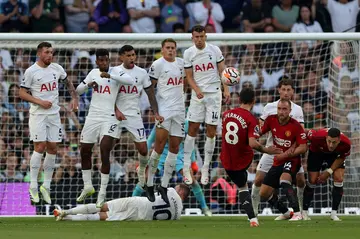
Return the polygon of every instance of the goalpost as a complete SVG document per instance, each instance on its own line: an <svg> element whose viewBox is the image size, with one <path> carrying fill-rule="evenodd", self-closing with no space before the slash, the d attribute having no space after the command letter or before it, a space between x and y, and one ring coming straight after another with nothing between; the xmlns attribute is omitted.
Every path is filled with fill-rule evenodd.
<svg viewBox="0 0 360 239"><path fill-rule="evenodd" d="M74 114L67 110L68 95L65 89L60 86L60 97L62 122L66 133L64 141L60 145L51 190L53 205L40 204L32 207L28 196L30 155L33 149L29 139L27 122L28 118L28 105L18 100L18 88L26 68L36 61L36 47L40 41L50 41L55 49L54 61L62 65L75 85L79 84L95 65L95 48L105 48L110 51L112 65L120 64L118 51L125 44L133 45L137 51L138 58L136 64L147 69L155 58L160 57L161 41L166 38L173 38L178 42L179 57L187 47L192 45L191 34L9 34L1 33L0 38L0 122L0 216L7 215L20 216L49 215L55 207L66 209L76 205L76 198L83 186L80 167L79 144L79 133L84 122L86 113L90 100L90 94L81 97L79 114ZM360 215L360 93L359 84L360 60L359 33L346 34L342 33L301 34L291 33L256 34L230 33L228 34L208 34L207 41L219 46L223 53L226 65L238 68L242 75L240 85L231 88L231 105L223 106L223 110L235 107L239 104L238 94L242 87L254 86L258 100L252 112L259 117L265 104L278 98L276 86L280 78L286 77L295 80L296 90L293 101L303 107L305 128L338 127L352 140L352 151L346 162L346 171L344 179L344 194L339 213ZM136 171L137 155L129 134L124 131L121 138L116 144L111 157L111 168L107 199L130 196L137 181ZM203 188L207 202L215 214L240 214L238 200L220 192L219 187L214 187L219 178L226 178L225 172L221 167L218 159L221 143L221 131L220 126L212 164L211 183ZM317 188L312 206L308 212L321 215L331 211L331 196L332 180ZM145 96L141 105L146 132L149 133L154 124L154 119ZM205 138L203 128L201 128L196 147L197 163L200 169L202 163ZM93 184L98 190L100 157L98 148L94 150ZM190 198L184 205L186 214L201 213L199 206L192 194ZM253 182L256 165L261 155L256 154L254 162L249 169L249 185ZM267 204L262 203L259 214L279 213L270 209ZM181 181L180 175L175 174L172 182ZM96 194L85 202L96 202ZM42 180L41 173L38 180Z"/></svg>

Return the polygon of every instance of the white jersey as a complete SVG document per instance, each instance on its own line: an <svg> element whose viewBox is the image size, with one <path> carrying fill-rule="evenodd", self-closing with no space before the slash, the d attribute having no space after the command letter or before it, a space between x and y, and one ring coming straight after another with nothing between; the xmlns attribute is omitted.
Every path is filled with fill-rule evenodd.
<svg viewBox="0 0 360 239"><path fill-rule="evenodd" d="M45 109L40 106L36 104L31 103L30 114L54 114L58 113L60 108L58 104L58 94L59 96L58 88L59 80L63 80L66 79L67 75L63 67L56 63L52 63L46 67L41 67L36 63L35 63L27 69L24 74L24 78L21 84L21 87L28 89L31 93L32 96L38 99L52 102L52 107L49 109Z"/></svg>
<svg viewBox="0 0 360 239"><path fill-rule="evenodd" d="M138 214L139 220L176 220L180 219L183 206L182 201L180 197L174 188L167 188L167 194L170 204L171 205L167 205L160 196L156 196L155 202L151 202L145 197L139 197L140 200L138 204Z"/></svg>
<svg viewBox="0 0 360 239"><path fill-rule="evenodd" d="M151 79L157 80L157 91L156 96L159 108L160 116L165 111L185 111L184 90L183 90L185 74L184 67L184 61L180 58L175 58L175 62L168 62L162 57L155 61L154 61L149 71L149 75Z"/></svg>
<svg viewBox="0 0 360 239"><path fill-rule="evenodd" d="M125 115L135 115L140 114L140 95L143 89L150 87L152 83L151 82L147 72L143 69L135 65L133 69L126 69L123 64L119 66L124 72L128 74L132 77L134 82L133 85L120 85L119 92L116 101L116 105L121 112Z"/></svg>
<svg viewBox="0 0 360 239"><path fill-rule="evenodd" d="M303 112L302 108L298 105L291 101L291 108L290 117L296 120L301 124L304 124L304 119ZM265 121L268 116L277 114L277 108L279 100L276 101L271 103L266 104L263 110L263 112L261 116L260 117L261 120ZM267 147L273 145L273 141L272 136L273 135L269 134L266 145Z"/></svg>
<svg viewBox="0 0 360 239"><path fill-rule="evenodd" d="M120 85L119 81L112 78L104 78L100 77L101 71L98 69L91 70L82 83L86 85L91 82L95 81L98 85L98 87L94 89L93 88L92 97L89 110L87 118L97 119L95 118L114 118L114 108L119 89ZM120 75L125 74L121 68L117 67L110 67L108 71L109 75ZM79 86L76 90L78 91Z"/></svg>
<svg viewBox="0 0 360 239"><path fill-rule="evenodd" d="M184 68L192 68L193 74L193 78L195 82L202 92L216 92L220 89L221 85L220 76L218 70L217 64L224 60L221 50L217 46L207 43L206 42L205 48L201 50L197 49L195 45L185 50L184 55Z"/></svg>

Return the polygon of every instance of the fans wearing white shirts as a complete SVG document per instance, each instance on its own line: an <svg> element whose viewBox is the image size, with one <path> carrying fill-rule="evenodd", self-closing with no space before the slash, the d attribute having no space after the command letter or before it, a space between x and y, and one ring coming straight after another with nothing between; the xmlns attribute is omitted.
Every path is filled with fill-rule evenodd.
<svg viewBox="0 0 360 239"><path fill-rule="evenodd" d="M265 176L273 164L274 156L267 154L263 154L258 164L255 178L254 183L252 187L252 201L254 210L257 215L258 207L260 202L260 198L259 194L260 188ZM278 90L280 97L280 99L289 100L293 97L294 91L293 83L290 79L286 79L281 80L278 86ZM299 202L300 207L302 207L303 191L305 186L305 182L304 171L302 165L297 176L297 184L298 188L297 191ZM268 116L277 114L277 107L279 100L268 104L264 108L263 113L260 117L260 125L262 126L264 122ZM304 127L304 118L302 108L298 105L292 102L291 103L291 109L290 116L296 120ZM269 134L267 140L266 147L273 145L273 140L271 134ZM277 220L285 219L284 215L280 215Z"/></svg>
<svg viewBox="0 0 360 239"><path fill-rule="evenodd" d="M184 176L184 182L189 185L193 182L190 171L190 166L191 162L190 158L195 145L195 140L201 123L206 122L206 130L205 155L204 164L201 170L201 183L205 185L209 183L209 165L213 155L216 137L216 130L220 119L222 94L220 76L225 67L224 58L219 47L206 42L206 33L204 27L199 25L192 28L192 39L195 44L184 52L184 64L187 81L192 89L192 93L188 112L189 128L184 144L184 166L183 170ZM224 90L225 102L228 103L230 99L230 95L228 86L224 85Z"/></svg>
<svg viewBox="0 0 360 239"><path fill-rule="evenodd" d="M37 50L38 61L25 71L24 78L21 84L21 88L19 94L20 98L31 103L29 123L30 137L34 144L34 150L30 162L30 189L29 187L30 198L33 203L39 203L38 186L38 177L42 156L46 150L46 156L43 164L44 172L44 182L40 189L43 199L47 204L51 204L50 191L50 185L52 178L54 169L57 150L57 142L62 141L62 135L58 101L59 80L65 82L72 98L70 104L73 110L78 110L78 98L73 85L67 78L67 74L61 66L55 63L52 63L53 51L52 45L47 42L43 42L38 45Z"/></svg>
<svg viewBox="0 0 360 239"><path fill-rule="evenodd" d="M82 131L80 140L81 146L82 173L84 184L84 188L76 202L82 202L87 197L92 195L95 191L91 181L92 156L92 151L94 144L100 141L101 163L101 184L96 205L100 208L105 201L106 191L109 179L110 167L110 153L112 149L112 141L110 142L102 136L107 135L112 138L118 137L117 132L117 120L115 116L115 103L119 90L120 84L133 85L132 77L117 67L110 67L109 51L105 49L98 49L96 52L96 63L99 68L91 70L83 82L78 86L76 90L79 95L82 95L89 87L93 88L92 97L88 114Z"/></svg>
<svg viewBox="0 0 360 239"><path fill-rule="evenodd" d="M156 96L159 104L159 114L164 117L164 121L157 124L155 146L150 157L149 165L151 169L148 173L148 177L146 190L148 199L153 202L155 199L153 182L155 174L157 170L159 159L163 152L166 143L169 138L169 148L164 167L164 173L162 179L161 186L157 188L165 202L169 203L166 191L176 165L176 160L180 145L185 135L185 112L184 89L185 72L184 67L184 63L182 59L176 57L176 43L173 39L169 38L162 41L162 47L161 49L163 57L153 62L150 68L149 73L150 78L157 87L157 92ZM141 166L140 174L144 174L146 166Z"/></svg>
<svg viewBox="0 0 360 239"><path fill-rule="evenodd" d="M332 24L333 32L342 32L347 30L347 32L355 32L355 29L358 12L359 12L360 0L352 0L354 1L342 0L337 1L335 0L321 0L322 2L327 8L330 14Z"/></svg>
<svg viewBox="0 0 360 239"><path fill-rule="evenodd" d="M134 33L152 33L156 32L156 27L155 23L154 18L160 16L160 9L157 0L128 0L126 7L129 13L130 17L130 25Z"/></svg>

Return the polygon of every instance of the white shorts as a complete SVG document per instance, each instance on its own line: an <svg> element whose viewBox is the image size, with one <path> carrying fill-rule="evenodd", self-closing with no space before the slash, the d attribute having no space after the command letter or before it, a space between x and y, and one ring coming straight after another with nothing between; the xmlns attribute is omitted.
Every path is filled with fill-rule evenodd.
<svg viewBox="0 0 360 239"><path fill-rule="evenodd" d="M81 134L80 142L83 143L87 143L92 144L100 142L100 141L104 135L108 135L114 138L117 138L118 134L118 122L116 118L111 119L107 119L101 118L95 119L87 117L83 128Z"/></svg>
<svg viewBox="0 0 360 239"><path fill-rule="evenodd" d="M134 198L122 198L118 199L112 200L106 203L108 207L109 211L107 212L108 218L105 220L112 221L122 221L127 220L131 221L138 220L138 205L137 207L138 201L133 199L136 199Z"/></svg>
<svg viewBox="0 0 360 239"><path fill-rule="evenodd" d="M156 127L162 128L168 131L171 136L181 137L185 137L185 112L167 111L166 112L162 112L160 115L164 117L164 121L160 124L159 122Z"/></svg>
<svg viewBox="0 0 360 239"><path fill-rule="evenodd" d="M42 114L30 114L29 119L29 123L30 139L34 142L61 142L63 138L63 134L61 124L60 118L60 114L58 113L56 114L48 114L50 115Z"/></svg>
<svg viewBox="0 0 360 239"><path fill-rule="evenodd" d="M272 167L273 163L274 156L272 155L267 154L263 154L257 166L257 171L261 171L267 173L270 169ZM297 173L304 173L304 169L302 165Z"/></svg>
<svg viewBox="0 0 360 239"><path fill-rule="evenodd" d="M198 99L195 93L192 92L189 109L188 110L188 120L191 122L196 122L200 123L204 122L210 125L218 125L220 121L221 115L221 111L222 93L220 89L218 92L210 93L203 93L204 95L203 99Z"/></svg>
<svg viewBox="0 0 360 239"><path fill-rule="evenodd" d="M136 115L132 116L125 115L127 119L119 122L118 120L118 133L117 138L120 138L122 128L125 128L132 134L134 142L146 142L146 134L142 118L141 114Z"/></svg>

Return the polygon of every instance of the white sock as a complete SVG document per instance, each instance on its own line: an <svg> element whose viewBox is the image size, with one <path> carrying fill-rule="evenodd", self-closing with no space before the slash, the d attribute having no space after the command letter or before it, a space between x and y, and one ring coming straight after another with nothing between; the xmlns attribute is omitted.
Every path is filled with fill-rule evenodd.
<svg viewBox="0 0 360 239"><path fill-rule="evenodd" d="M303 201L304 187L303 188L297 187L297 195L299 204L300 212L302 212L303 205Z"/></svg>
<svg viewBox="0 0 360 239"><path fill-rule="evenodd" d="M52 154L46 153L45 159L43 164L44 172L44 179L43 186L48 189L50 189L50 186L52 179L55 166L56 155L54 154Z"/></svg>
<svg viewBox="0 0 360 239"><path fill-rule="evenodd" d="M43 154L35 151L34 150L30 160L30 188L38 188L38 178L39 170L41 166L41 162Z"/></svg>
<svg viewBox="0 0 360 239"><path fill-rule="evenodd" d="M82 170L82 176L84 184L84 187L88 188L89 187L93 187L92 182L91 173L91 169L87 170Z"/></svg>
<svg viewBox="0 0 360 239"><path fill-rule="evenodd" d="M76 215L68 215L63 218L63 220L68 221L100 221L100 216L97 212L96 214L92 214Z"/></svg>
<svg viewBox="0 0 360 239"><path fill-rule="evenodd" d="M252 186L252 190L251 194L252 202L253 209L255 213L255 215L258 215L259 206L260 202L260 197L259 193L260 191L260 187L257 187L254 183Z"/></svg>
<svg viewBox="0 0 360 239"><path fill-rule="evenodd" d="M195 147L195 137L189 136L191 135L186 135L186 137L184 141L184 168L189 169L191 165L191 156L193 151Z"/></svg>
<svg viewBox="0 0 360 239"><path fill-rule="evenodd" d="M147 181L147 186L152 187L154 184L154 178L158 165L160 157L160 155L154 150L153 150L149 160L149 167Z"/></svg>
<svg viewBox="0 0 360 239"><path fill-rule="evenodd" d="M336 216L337 215L337 211L336 210L332 210L331 213L331 217Z"/></svg>
<svg viewBox="0 0 360 239"><path fill-rule="evenodd" d="M162 187L167 188L170 180L175 169L176 164L177 154L172 153L169 151L165 162L164 169L164 173L162 178L161 185Z"/></svg>
<svg viewBox="0 0 360 239"><path fill-rule="evenodd" d="M101 173L101 184L100 188L99 193L103 193L106 194L106 190L108 185L109 179L109 174L105 174Z"/></svg>
<svg viewBox="0 0 360 239"><path fill-rule="evenodd" d="M204 166L207 171L209 168L209 166L213 156L216 141L216 137L212 138L206 137L206 140L204 149L205 153L204 162L203 168Z"/></svg>
<svg viewBox="0 0 360 239"><path fill-rule="evenodd" d="M96 204L86 204L84 205L80 205L76 207L72 208L68 210L65 210L65 214L68 215L86 214L91 214L95 213L100 212L101 209L96 207Z"/></svg>
<svg viewBox="0 0 360 239"><path fill-rule="evenodd" d="M144 155L138 154L139 162L138 177L139 181L139 185L142 187L144 187L145 181L145 175L146 167L148 164L148 155L142 156Z"/></svg>

